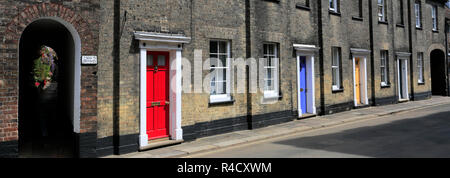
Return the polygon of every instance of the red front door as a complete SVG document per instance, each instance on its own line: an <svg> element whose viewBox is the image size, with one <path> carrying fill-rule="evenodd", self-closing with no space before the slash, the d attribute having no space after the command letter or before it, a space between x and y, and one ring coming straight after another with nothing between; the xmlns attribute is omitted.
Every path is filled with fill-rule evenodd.
<svg viewBox="0 0 450 178"><path fill-rule="evenodd" d="M169 52L148 52L147 55L147 122L147 132L149 140L167 137L169 136Z"/></svg>

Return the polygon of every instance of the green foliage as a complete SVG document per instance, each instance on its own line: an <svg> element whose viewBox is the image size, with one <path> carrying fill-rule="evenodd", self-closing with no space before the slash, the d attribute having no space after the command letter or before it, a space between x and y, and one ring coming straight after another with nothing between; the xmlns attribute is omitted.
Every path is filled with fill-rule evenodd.
<svg viewBox="0 0 450 178"><path fill-rule="evenodd" d="M41 83L45 80L47 80L51 78L50 71L50 65L44 63L42 59L42 57L37 58L39 59L34 60L34 63L33 74L35 82L37 82Z"/></svg>
<svg viewBox="0 0 450 178"><path fill-rule="evenodd" d="M32 76L33 74L34 84L37 88L42 87L42 90L46 88L47 83L52 81L54 77L54 73L56 68L56 63L55 63L58 58L55 52L52 48L46 46L42 46L40 52L40 56L39 58L34 60L33 63Z"/></svg>

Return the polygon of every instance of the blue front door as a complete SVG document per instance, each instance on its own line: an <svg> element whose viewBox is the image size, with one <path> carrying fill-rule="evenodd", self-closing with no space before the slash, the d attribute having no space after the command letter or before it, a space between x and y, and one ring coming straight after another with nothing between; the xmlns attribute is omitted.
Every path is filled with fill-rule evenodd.
<svg viewBox="0 0 450 178"><path fill-rule="evenodd" d="M302 56L303 57L300 57L300 77L300 87L299 91L300 97L300 106L302 114L303 114L307 112L307 100L306 89L307 91L306 84L306 57Z"/></svg>

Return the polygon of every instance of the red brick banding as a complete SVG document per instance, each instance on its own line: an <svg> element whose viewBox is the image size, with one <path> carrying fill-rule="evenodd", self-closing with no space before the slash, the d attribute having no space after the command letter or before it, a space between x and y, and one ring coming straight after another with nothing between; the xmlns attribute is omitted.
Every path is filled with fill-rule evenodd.
<svg viewBox="0 0 450 178"><path fill-rule="evenodd" d="M77 31L81 41L81 55L97 55L98 39L93 33L98 34L97 29L91 30L91 27L98 27L98 20L87 13L77 12L61 4L53 3L40 3L22 7L13 6L14 10L7 11L5 16L11 17L10 22L5 25L0 24L0 115L0 142L14 141L18 140L18 127L19 71L18 63L19 59L18 49L21 36L26 27L36 20L46 17L57 17L71 24ZM81 66L81 90L80 133L96 132L97 118L97 66ZM88 16L84 18L81 14ZM89 18L88 21L84 19Z"/></svg>

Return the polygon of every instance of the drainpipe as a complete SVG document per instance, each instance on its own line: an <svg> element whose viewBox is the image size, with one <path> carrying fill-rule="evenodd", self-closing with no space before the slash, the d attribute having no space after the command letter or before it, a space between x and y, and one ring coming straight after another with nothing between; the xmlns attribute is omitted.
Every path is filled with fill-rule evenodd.
<svg viewBox="0 0 450 178"><path fill-rule="evenodd" d="M319 46L320 48L319 53L320 61L319 59L320 73L320 99L321 115L325 115L326 114L325 110L325 106L324 81L324 57L323 34L324 36L323 31L322 12L322 1L320 0L316 2L318 2L318 28Z"/></svg>
<svg viewBox="0 0 450 178"><path fill-rule="evenodd" d="M407 0L408 6L408 19L409 37L409 50L411 54L410 61L410 80L411 92L410 99L414 100L415 99L414 84L414 75L413 71L414 71L413 59L414 55L413 46L412 32L415 27L415 24L413 27L411 20L412 20L411 13L411 1Z"/></svg>
<svg viewBox="0 0 450 178"><path fill-rule="evenodd" d="M448 45L449 41L448 38L449 26L449 22L447 18L445 21L445 33L444 31L445 37L445 48L446 46L445 52L446 52L445 56L446 76L446 82L447 96L450 96L450 90L449 86L450 84L449 77L449 72L448 67L449 69L448 62L449 64L449 59L448 55L450 51L448 49Z"/></svg>
<svg viewBox="0 0 450 178"><path fill-rule="evenodd" d="M113 40L113 54L112 52L113 60L113 142L114 154L119 154L120 126L120 110L119 112L120 104L120 0L114 0L114 11Z"/></svg>
<svg viewBox="0 0 450 178"><path fill-rule="evenodd" d="M251 12L250 5L250 0L245 0L245 18L246 38L246 57L247 59L251 58L251 15L250 10ZM247 99L246 97L247 111L247 118L248 128L249 130L253 129L252 124L252 95L250 92L250 69L248 65L246 65L246 91Z"/></svg>
<svg viewBox="0 0 450 178"><path fill-rule="evenodd" d="M375 84L375 76L374 57L374 38L373 25L372 6L372 2L371 0L367 3L369 3L369 23L370 41L370 53L371 75L371 86L372 84L371 91L372 105L376 105Z"/></svg>

